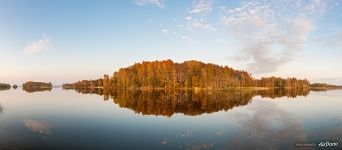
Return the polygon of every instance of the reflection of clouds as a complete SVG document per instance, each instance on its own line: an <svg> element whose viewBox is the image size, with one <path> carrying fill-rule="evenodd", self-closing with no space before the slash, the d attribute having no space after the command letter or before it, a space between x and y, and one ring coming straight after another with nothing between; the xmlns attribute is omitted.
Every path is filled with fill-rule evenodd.
<svg viewBox="0 0 342 150"><path fill-rule="evenodd" d="M248 108L242 112L237 112L228 116L237 123L243 129L236 136L227 143L226 147L228 148L233 147L241 149L276 149L288 147L289 148L294 148L295 143L299 141L306 141L306 133L304 133L304 130L299 121L289 113L285 111L279 107L273 102L256 100L245 108Z"/></svg>
<svg viewBox="0 0 342 150"><path fill-rule="evenodd" d="M192 135L192 131L191 130L187 130L184 134L181 134L181 137L190 137Z"/></svg>
<svg viewBox="0 0 342 150"><path fill-rule="evenodd" d="M27 128L31 131L43 135L44 140L48 134L49 136L51 133L51 125L49 123L35 120L31 119L24 119L23 122L26 128Z"/></svg>
<svg viewBox="0 0 342 150"><path fill-rule="evenodd" d="M217 135L223 135L228 131L224 129L225 130L220 130L215 133Z"/></svg>
<svg viewBox="0 0 342 150"><path fill-rule="evenodd" d="M168 143L168 139L167 138L163 138L161 142L161 144L167 144Z"/></svg>
<svg viewBox="0 0 342 150"><path fill-rule="evenodd" d="M184 133L177 137L181 138L181 140L185 141L184 145L180 145L179 144L178 149L197 150L200 150L215 149L214 146L215 148L216 143L214 142L198 141L196 140L197 138L196 134L200 132L202 130L196 129L188 129L190 130L186 130L185 133ZM226 130L222 130L221 132L226 132Z"/></svg>
<svg viewBox="0 0 342 150"><path fill-rule="evenodd" d="M212 142L213 143L203 143L192 145L188 145L186 149L195 150L202 150L213 149L213 147L214 147L216 143Z"/></svg>
<svg viewBox="0 0 342 150"><path fill-rule="evenodd" d="M178 137L185 138L183 137L188 137L192 136L195 132L199 132L201 130L197 129L188 129L190 130L186 130L185 133L182 134Z"/></svg>

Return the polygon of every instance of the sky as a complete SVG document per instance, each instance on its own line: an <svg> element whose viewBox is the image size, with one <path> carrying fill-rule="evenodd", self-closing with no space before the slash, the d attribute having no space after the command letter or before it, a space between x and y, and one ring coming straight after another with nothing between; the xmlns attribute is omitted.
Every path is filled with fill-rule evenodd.
<svg viewBox="0 0 342 150"><path fill-rule="evenodd" d="M182 62L188 60L195 60L229 66L235 69L249 71L254 77L271 76L305 78L313 82L323 82L342 85L342 2L338 0L195 0L102 0L98 1L86 0L0 0L0 82L20 85L24 82L29 80L51 82L56 85L83 79L96 79L102 77L104 73L111 75L120 68L130 66L137 62L170 59L176 62Z"/></svg>

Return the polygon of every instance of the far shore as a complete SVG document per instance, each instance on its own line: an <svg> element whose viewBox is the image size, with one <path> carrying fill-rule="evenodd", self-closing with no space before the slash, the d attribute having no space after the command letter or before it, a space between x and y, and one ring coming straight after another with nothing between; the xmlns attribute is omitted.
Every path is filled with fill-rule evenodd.
<svg viewBox="0 0 342 150"><path fill-rule="evenodd" d="M203 88L199 87L189 88L157 88L143 87L139 88L127 87L116 87L112 89L132 90L150 91L153 90L191 90L198 91L202 90L213 91L217 91L234 90L262 90L279 89L294 89L290 87L281 88L283 87L273 87L275 88L267 87L239 87L221 88ZM84 87L80 88L68 87L62 87L65 89L80 89L84 88L91 89L103 89L103 87ZM309 89L311 88L306 88Z"/></svg>

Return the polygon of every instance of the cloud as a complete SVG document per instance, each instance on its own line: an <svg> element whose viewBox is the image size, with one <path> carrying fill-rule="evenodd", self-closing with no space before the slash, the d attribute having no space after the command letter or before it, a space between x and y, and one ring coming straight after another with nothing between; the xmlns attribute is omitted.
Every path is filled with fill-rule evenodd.
<svg viewBox="0 0 342 150"><path fill-rule="evenodd" d="M170 33L169 32L167 29L162 29L161 31L165 37L166 36Z"/></svg>
<svg viewBox="0 0 342 150"><path fill-rule="evenodd" d="M219 38L215 40L217 42L223 44L227 44L227 41L223 39Z"/></svg>
<svg viewBox="0 0 342 150"><path fill-rule="evenodd" d="M190 14L206 14L211 12L212 10L212 0L197 0L193 1L193 3L192 7L189 11Z"/></svg>
<svg viewBox="0 0 342 150"><path fill-rule="evenodd" d="M33 54L41 51L49 47L49 46L51 42L51 40L45 36L45 35L44 33L42 39L35 41L32 42L28 44L25 48L23 53L26 54Z"/></svg>
<svg viewBox="0 0 342 150"><path fill-rule="evenodd" d="M185 36L181 36L180 38L188 43L193 43L193 42L192 38Z"/></svg>
<svg viewBox="0 0 342 150"><path fill-rule="evenodd" d="M192 7L188 12L189 16L185 17L187 24L186 24L188 28L186 29L192 29L208 31L216 31L216 28L215 28L210 24L206 22L206 15L208 15L212 10L212 0L194 0L192 6Z"/></svg>
<svg viewBox="0 0 342 150"><path fill-rule="evenodd" d="M157 6L161 8L164 8L164 4L163 0L136 0L136 4L140 5L144 5L149 4Z"/></svg>
<svg viewBox="0 0 342 150"><path fill-rule="evenodd" d="M186 17L185 18L185 19L187 22L188 27L195 29L203 30L208 31L216 31L216 29L211 25L207 23L205 23L204 19L194 19L190 16Z"/></svg>
<svg viewBox="0 0 342 150"><path fill-rule="evenodd" d="M241 43L242 47L239 54L236 58L239 60L248 62L248 69L255 73L267 73L276 71L281 66L289 62L294 59L296 55L300 52L303 46L306 42L309 34L313 31L317 18L325 11L325 2L318 0L314 0L306 2L298 1L287 1L277 0L269 2L269 3L252 0L253 1L243 2L240 7L229 9L221 7L224 15L221 18L221 22L228 27L235 38Z"/></svg>

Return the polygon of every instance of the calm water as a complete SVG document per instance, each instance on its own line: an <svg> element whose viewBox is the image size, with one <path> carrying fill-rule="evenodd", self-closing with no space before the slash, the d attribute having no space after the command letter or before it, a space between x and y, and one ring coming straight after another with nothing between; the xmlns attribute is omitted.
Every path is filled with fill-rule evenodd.
<svg viewBox="0 0 342 150"><path fill-rule="evenodd" d="M115 91L110 92L97 90L90 91L82 90L78 92L54 88L51 92L47 91L35 92L26 92L20 89L0 91L0 149L118 149L252 149L294 149L297 143L316 143L328 141L333 142L339 141L339 149L342 142L342 90L335 90L322 92L280 91L244 91L206 92L202 91L190 92L181 91L175 92L167 92L163 91L153 92Z"/></svg>

